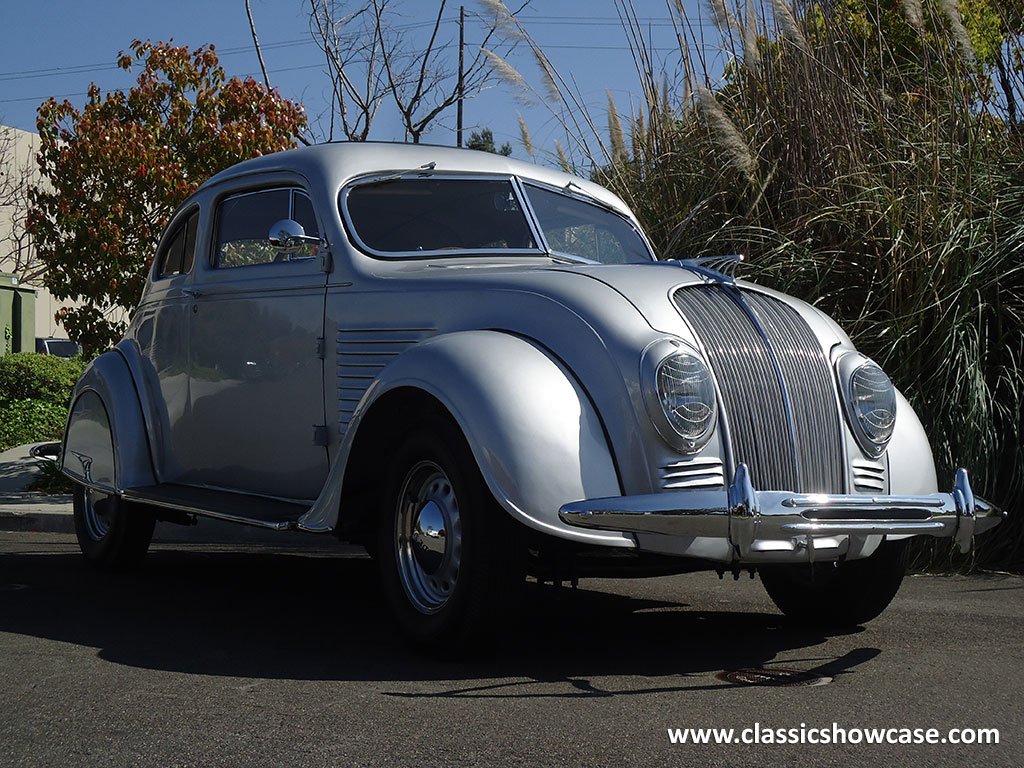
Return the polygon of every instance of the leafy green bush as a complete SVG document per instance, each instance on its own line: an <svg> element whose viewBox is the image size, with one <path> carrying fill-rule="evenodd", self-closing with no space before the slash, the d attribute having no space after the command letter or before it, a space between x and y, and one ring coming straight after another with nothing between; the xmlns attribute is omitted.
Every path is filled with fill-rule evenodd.
<svg viewBox="0 0 1024 768"><path fill-rule="evenodd" d="M43 355L32 353L16 353L0 358L0 405L17 400L40 400L65 406L69 403L73 386L82 373L84 365L80 358L66 359L51 355Z"/></svg>
<svg viewBox="0 0 1024 768"><path fill-rule="evenodd" d="M36 399L22 399L18 400L0 400L0 452L23 444L61 438L63 432L67 410L66 404Z"/></svg>
<svg viewBox="0 0 1024 768"><path fill-rule="evenodd" d="M74 491L74 482L61 472L58 462L47 460L38 461L39 471L24 490L47 494L68 494Z"/></svg>

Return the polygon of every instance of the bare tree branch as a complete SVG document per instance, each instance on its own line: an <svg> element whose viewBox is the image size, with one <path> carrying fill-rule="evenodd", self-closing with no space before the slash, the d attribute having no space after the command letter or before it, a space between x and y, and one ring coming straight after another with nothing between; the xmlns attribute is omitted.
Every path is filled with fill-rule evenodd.
<svg viewBox="0 0 1024 768"><path fill-rule="evenodd" d="M270 82L258 39L251 9L250 0L245 0L246 11L250 27L252 37L267 90L271 90Z"/></svg>
<svg viewBox="0 0 1024 768"><path fill-rule="evenodd" d="M311 32L317 45L325 55L332 91L331 125L329 138L333 138L333 129L336 106L343 134L347 139L357 141L366 139L377 111L386 97L386 86L382 79L378 62L379 51L369 2L365 3L349 14L344 12L344 4L333 0L310 0L310 22ZM356 87L356 80L361 80L362 87Z"/></svg>
<svg viewBox="0 0 1024 768"><path fill-rule="evenodd" d="M444 28L447 0L439 0L427 39L419 38L409 25L395 24L391 0L362 0L362 4L349 4L339 0L310 0L311 32L326 58L334 92L332 110L336 110L346 137L352 140L363 140L368 137L371 123L383 101L391 101L403 126L406 139L417 143L448 109L481 92L494 78L490 62L482 50L488 44L498 27L509 23L508 19L499 15L474 17L484 25L484 42L476 48L464 71L463 90L459 90L458 71L453 63L457 58L456 43L445 39ZM352 79L362 79L363 87L357 90ZM505 41L505 48L514 47L514 41Z"/></svg>
<svg viewBox="0 0 1024 768"><path fill-rule="evenodd" d="M0 126L0 271L16 274L22 284L39 285L45 268L37 256L31 235L27 230L27 215L29 207L29 190L35 181L33 158L34 152L30 149L23 158L19 157L17 132L11 128Z"/></svg>

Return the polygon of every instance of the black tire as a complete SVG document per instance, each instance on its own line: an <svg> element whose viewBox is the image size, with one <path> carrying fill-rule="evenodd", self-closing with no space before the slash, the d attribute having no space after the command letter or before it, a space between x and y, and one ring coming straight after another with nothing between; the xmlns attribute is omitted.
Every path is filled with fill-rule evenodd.
<svg viewBox="0 0 1024 768"><path fill-rule="evenodd" d="M137 566L146 553L154 531L155 516L150 508L129 502L114 494L107 494L78 485L75 489L73 499L75 530L81 550L89 564L103 570L127 570Z"/></svg>
<svg viewBox="0 0 1024 768"><path fill-rule="evenodd" d="M393 457L378 519L376 557L386 598L403 633L420 647L438 656L453 658L487 645L483 640L511 615L525 579L526 551L520 526L497 504L486 485L460 429L441 417L425 421L408 434Z"/></svg>
<svg viewBox="0 0 1024 768"><path fill-rule="evenodd" d="M856 560L808 565L778 565L759 568L762 583L773 602L789 618L802 623L826 626L854 626L863 624L878 616L890 603L898 591L906 571L908 555L908 539L892 542L883 542L870 557Z"/></svg>

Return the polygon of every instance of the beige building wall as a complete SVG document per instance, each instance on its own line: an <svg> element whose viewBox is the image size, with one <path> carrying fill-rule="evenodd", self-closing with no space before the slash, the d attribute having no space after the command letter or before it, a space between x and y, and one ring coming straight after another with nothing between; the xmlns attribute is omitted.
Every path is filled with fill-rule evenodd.
<svg viewBox="0 0 1024 768"><path fill-rule="evenodd" d="M67 333L53 320L57 311L66 306L77 306L78 302L57 301L42 284L42 276L31 245L26 239L22 237L20 244L12 240L12 234L17 234L15 218L22 214L21 205L8 206L0 204L0 272L12 273L18 276L21 285L31 287L36 291L35 312L35 337L54 337L67 338ZM0 157L0 161L7 161L0 170L12 182L18 182L23 169L28 168L31 180L39 179L34 157L38 144L37 134L0 125L0 148L5 147L5 138L10 142L7 157ZM17 251L19 246L22 250L19 258Z"/></svg>

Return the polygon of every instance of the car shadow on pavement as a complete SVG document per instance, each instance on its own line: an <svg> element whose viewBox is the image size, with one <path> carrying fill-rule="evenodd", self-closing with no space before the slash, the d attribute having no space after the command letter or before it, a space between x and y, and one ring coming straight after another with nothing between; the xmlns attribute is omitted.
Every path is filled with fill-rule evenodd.
<svg viewBox="0 0 1024 768"><path fill-rule="evenodd" d="M100 658L112 663L165 671L262 679L317 680L441 681L437 691L392 691L399 696L529 697L533 696L580 697L735 687L709 677L714 671L769 665L780 653L824 645L829 634L788 624L779 614L696 610L684 603L593 591L532 584L519 620L476 659L455 663L426 658L400 639L384 607L373 562L365 557L279 550L245 551L184 548L151 552L141 569L132 574L107 574L88 569L78 552L0 554L0 630L95 648ZM818 648L799 661L832 678L874 658L880 651L864 647L837 658ZM591 680L608 676L632 676L637 686L605 690Z"/></svg>

